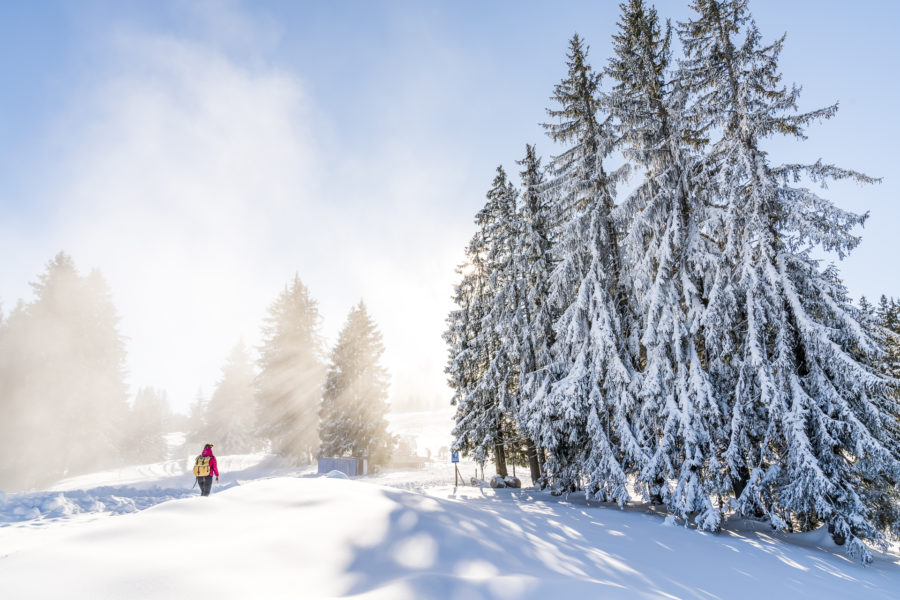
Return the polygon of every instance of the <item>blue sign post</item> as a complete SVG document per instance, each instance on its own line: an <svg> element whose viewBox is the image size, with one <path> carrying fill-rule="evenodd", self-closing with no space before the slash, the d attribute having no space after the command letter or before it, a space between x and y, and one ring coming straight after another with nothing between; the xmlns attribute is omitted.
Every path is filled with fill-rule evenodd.
<svg viewBox="0 0 900 600"><path fill-rule="evenodd" d="M458 452L451 452L451 461L454 465L455 473L455 487L459 486L459 480L462 479L461 475L459 472L458 466L459 460L459 456Z"/></svg>

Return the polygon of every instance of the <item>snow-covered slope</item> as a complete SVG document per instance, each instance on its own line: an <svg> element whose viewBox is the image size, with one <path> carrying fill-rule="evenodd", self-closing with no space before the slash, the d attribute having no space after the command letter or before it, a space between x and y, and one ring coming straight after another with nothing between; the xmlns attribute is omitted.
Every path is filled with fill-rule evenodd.
<svg viewBox="0 0 900 600"><path fill-rule="evenodd" d="M665 525L663 518L639 507L627 511L585 502L581 497L557 498L536 490L494 490L484 487L453 487L455 470L450 463L435 462L418 471L390 471L351 480L316 477L312 467L297 469L264 454L219 457L221 480L209 498L197 497L188 457L68 479L45 491L0 496L0 599L193 598L327 598L342 597L399 599L656 598L708 599L811 598L900 598L900 554L880 555L869 568L854 563L822 531L799 535L778 534L748 521L731 521L719 536ZM444 414L400 416L391 420L395 432L416 436L419 448L439 448ZM467 479L476 473L473 465L464 461L460 467Z"/></svg>
<svg viewBox="0 0 900 600"><path fill-rule="evenodd" d="M350 597L408 599L593 597L598 598L896 598L900 585L900 567L896 556L881 557L869 568L853 563L819 533L787 537L737 524L719 536L664 525L662 517L638 511L625 511L547 496L541 492L435 486L418 493L369 483L305 475L244 481L205 498L178 498L129 515L101 518L9 523L0 528L0 598L297 598Z"/></svg>

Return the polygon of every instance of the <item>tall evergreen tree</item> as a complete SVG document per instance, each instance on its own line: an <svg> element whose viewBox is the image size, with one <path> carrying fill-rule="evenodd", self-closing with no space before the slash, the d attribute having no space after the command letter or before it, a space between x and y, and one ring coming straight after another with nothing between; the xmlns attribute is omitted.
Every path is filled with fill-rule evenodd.
<svg viewBox="0 0 900 600"><path fill-rule="evenodd" d="M80 276L71 257L59 252L32 286L36 297L30 304L20 303L7 320L1 358L4 393L0 399L5 417L0 424L0 489L20 489L48 483L58 477L114 466L124 460L123 447L126 442L127 393L124 378L125 349L118 327L118 317L107 286L96 270L87 276ZM36 470L25 457L52 454L55 458Z"/></svg>
<svg viewBox="0 0 900 600"><path fill-rule="evenodd" d="M496 408L497 426L493 434L495 464L499 475L507 477L507 461L517 452L521 437L516 430L516 418L518 411L518 361L514 339L516 335L515 322L519 315L519 299L524 295L517 271L517 192L502 167L498 166L492 189L488 192L486 205L477 215L476 222L480 224L485 241L485 268L488 274L488 288L490 295L482 329L483 338L481 344L487 354L487 369L477 384L482 397L491 399Z"/></svg>
<svg viewBox="0 0 900 600"><path fill-rule="evenodd" d="M222 371L222 376L210 400L207 414L206 439L215 441L218 451L227 454L236 454L252 452L260 447L256 424L259 413L254 385L256 375L244 342L238 342L232 350Z"/></svg>
<svg viewBox="0 0 900 600"><path fill-rule="evenodd" d="M482 414L479 398L472 394L484 370L484 361L478 346L485 304L483 300L487 277L479 265L481 258L470 253L473 245L469 244L466 251L468 258L466 263L457 268L457 273L462 278L455 289L453 300L456 308L450 312L447 321L448 327L443 336L448 346L448 364L445 370L448 376L448 385L454 391L450 404L456 407L455 424L452 434L455 440L454 449L467 455L471 454L480 465L485 463L487 446L478 442L474 435L468 435L481 421L478 415ZM489 426L488 431L494 430Z"/></svg>
<svg viewBox="0 0 900 600"><path fill-rule="evenodd" d="M368 459L370 464L386 464L391 456L393 440L387 429L386 415L389 378L387 371L380 363L384 348L381 334L362 301L350 311L332 352L321 403L319 436L321 440L320 456L348 456Z"/></svg>
<svg viewBox="0 0 900 600"><path fill-rule="evenodd" d="M603 162L614 148L615 137L608 118L601 118L602 98L599 87L600 77L587 62L587 48L577 35L571 39L567 75L555 88L553 98L559 106L547 111L557 122L544 125L551 139L567 148L551 160L548 190L554 199L554 223L560 228L557 247L558 262L551 279L551 301L560 316L556 324L555 367L560 376L546 395L538 400L542 413L528 420L535 429L529 433L549 453L547 469L556 486L575 488L583 479L588 492L598 498L624 503L629 497L626 485L627 474L639 464L641 451L629 419L635 405L636 374L629 345L633 330L624 300L618 225L615 215L615 184L623 176L623 171L606 172Z"/></svg>
<svg viewBox="0 0 900 600"><path fill-rule="evenodd" d="M714 248L703 234L705 223L704 188L697 179L699 163L687 140L693 138L683 117L686 97L670 69L671 27L661 30L655 8L648 8L642 0L631 0L621 6L622 13L614 43L614 54L606 71L616 82L610 94L610 109L620 131L624 156L643 171L644 179L622 205L625 218L626 275L637 295L633 302L640 315L643 372L637 430L647 455L639 476L649 498L665 503L671 512L685 519L692 513L702 528L717 530L722 516L710 497L721 488L718 446L723 437L723 414L705 364L701 326L704 309L705 274L711 270Z"/></svg>
<svg viewBox="0 0 900 600"><path fill-rule="evenodd" d="M553 326L555 316L549 301L551 278L555 262L552 256L552 228L547 196L543 193L544 175L533 145L526 145L525 157L519 163L523 169L520 173L522 190L519 212L518 242L515 254L520 260L515 278L521 286L518 295L519 309L513 322L514 330L511 336L519 361L518 411L522 432L530 432L538 429L541 410L536 400L546 395L553 381L553 360L552 349L555 337ZM533 482L543 481L542 469L543 453L529 437L527 451Z"/></svg>
<svg viewBox="0 0 900 600"><path fill-rule="evenodd" d="M808 123L835 115L837 105L807 113L797 113L798 88L781 86L778 59L785 38L764 46L744 0L694 0L692 7L697 15L678 29L687 57L680 73L693 93L694 128L713 139L705 161L716 175L707 181L723 204L721 252L705 318L707 350L725 356L732 368L731 431L725 458L736 496L734 507L742 513L764 513L775 526L808 528L825 521L835 533L835 540L848 540L850 553L869 561L870 554L863 540L882 543L886 533L874 507L886 507L897 516L896 484L900 479L897 433L888 415L897 413L897 401L890 397L889 382L866 364L865 356L879 353L878 343L865 333L833 268L822 269L809 253L816 244L843 257L860 241L849 231L866 217L841 210L806 188L792 186L805 177L814 182L835 179L873 180L865 175L822 163L773 165L761 146L762 140L779 133L802 138ZM726 325L727 336L715 325Z"/></svg>
<svg viewBox="0 0 900 600"><path fill-rule="evenodd" d="M319 406L324 378L323 355L318 305L296 274L291 285L286 287L271 306L263 328L263 342L260 352L257 388L259 436L270 440L272 452L288 458L299 464L309 464L316 455L319 443L317 435Z"/></svg>
<svg viewBox="0 0 900 600"><path fill-rule="evenodd" d="M888 299L885 295L881 295L877 308L872 308L872 313L881 329L880 338L887 351L882 360L885 372L894 378L900 380L900 302L893 298Z"/></svg>
<svg viewBox="0 0 900 600"><path fill-rule="evenodd" d="M518 382L518 371L513 347L507 338L511 313L515 312L516 292L512 263L516 192L502 167L498 167L484 207L476 215L477 230L467 249L468 271L458 289L456 300L460 310L450 314L450 331L444 338L452 340L449 372L456 375L449 381L456 391L457 419L453 434L455 438L454 448L472 456L482 465L491 452L499 475L506 476L506 446L519 438L516 428L516 390Z"/></svg>
<svg viewBox="0 0 900 600"><path fill-rule="evenodd" d="M486 260L493 293L483 331L488 337L485 341L489 349L488 367L479 384L485 387L485 396L495 396L500 416L500 426L496 434L495 459L498 474L504 477L508 476L507 463L516 452L520 437L515 431L515 419L518 404L517 400L518 376L516 349L513 343L514 327L521 287L516 274L516 207L517 193L502 167L498 167L498 174L492 189L488 194L488 203L482 211L492 213L483 215L486 237L490 240Z"/></svg>

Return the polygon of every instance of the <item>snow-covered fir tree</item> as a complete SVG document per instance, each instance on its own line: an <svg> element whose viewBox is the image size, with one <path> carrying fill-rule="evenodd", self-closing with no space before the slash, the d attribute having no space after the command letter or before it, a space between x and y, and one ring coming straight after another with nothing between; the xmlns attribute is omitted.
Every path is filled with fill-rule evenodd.
<svg viewBox="0 0 900 600"><path fill-rule="evenodd" d="M797 113L798 88L782 86L777 62L785 37L765 45L744 0L694 0L695 17L678 28L686 56L680 73L693 94L691 112L695 129L712 139L705 160L714 176L706 180L722 205L720 255L705 317L707 351L726 360L732 372L728 375L730 435L724 458L736 495L732 506L742 514L763 514L777 527L807 529L825 521L839 542L848 541L850 553L868 561L870 554L864 542L882 543L885 539L884 523L898 514L896 488L900 475L895 420L898 408L887 380L868 365L866 358L882 351L861 325L834 268L823 268L809 253L817 245L842 257L860 242L850 231L866 217L843 211L798 183L831 179L872 180L864 175L823 163L773 165L760 144L772 135L785 134L802 139L807 124L835 115L836 105L807 113Z"/></svg>
<svg viewBox="0 0 900 600"><path fill-rule="evenodd" d="M450 314L448 333L444 337L452 344L448 371L457 409L457 419L453 432L455 449L472 456L480 465L492 454L499 475L506 476L506 445L519 437L516 427L516 393L518 372L513 345L508 343L508 321L515 310L516 291L511 257L517 193L502 167L498 167L484 207L477 213L475 221L478 228L467 248L467 266L461 270L464 274L455 299L459 309Z"/></svg>
<svg viewBox="0 0 900 600"><path fill-rule="evenodd" d="M497 167L497 174L487 195L487 203L476 217L485 241L485 268L488 274L488 285L491 295L481 331L482 337L480 343L487 353L487 368L478 382L479 394L486 398L491 398L499 411L499 427L494 434L494 454L497 473L505 478L508 474L507 462L512 459L512 454L521 454L521 435L517 432L518 398L517 393L519 376L517 350L514 340L517 334L516 322L520 316L520 300L524 295L518 271L518 258L517 254L518 228L516 203L518 194L502 167Z"/></svg>
<svg viewBox="0 0 900 600"><path fill-rule="evenodd" d="M457 273L461 278L455 289L453 300L456 307L448 316L447 327L443 337L448 346L447 382L453 393L450 404L456 408L453 435L455 439L454 449L467 455L472 454L482 465L485 458L484 447L475 445L464 432L468 431L476 421L477 399L472 393L484 369L484 362L477 347L484 309L483 290L486 284L486 275L478 266L479 257L470 255L471 243L467 248L468 261L457 268Z"/></svg>
<svg viewBox="0 0 900 600"><path fill-rule="evenodd" d="M522 374L533 373L530 389L547 389L547 367L551 361L549 347L553 340L552 318L546 297L552 263L549 257L549 219L541 191L543 180L539 160L530 144L523 160L522 180L525 187L521 202L517 202L517 193L502 167L498 168L484 207L476 215L477 231L467 248L467 264L458 272L463 276L454 296L457 309L451 312L445 337L451 349L448 372L457 410L456 447L483 464L492 452L498 474L507 476L506 461L527 461L534 481L541 479L541 456L535 444L525 433L524 421L530 412L520 404L533 398L533 393L522 391Z"/></svg>
<svg viewBox="0 0 900 600"><path fill-rule="evenodd" d="M388 431L386 418L389 377L388 372L381 364L384 347L381 334L362 301L350 311L331 354L319 413L320 417L319 434L321 441L320 456L348 456L368 459L370 464L382 465L389 462L394 441Z"/></svg>
<svg viewBox="0 0 900 600"><path fill-rule="evenodd" d="M871 313L875 318L880 330L878 334L887 351L882 360L884 371L896 379L900 379L900 302L893 298L888 299L885 295L881 295L877 308L873 307Z"/></svg>
<svg viewBox="0 0 900 600"><path fill-rule="evenodd" d="M318 305L296 274L290 285L286 287L270 307L262 330L263 338L258 365L257 388L259 437L270 439L272 452L290 459L299 464L307 464L314 460L318 450L318 412L324 378L323 354Z"/></svg>
<svg viewBox="0 0 900 600"><path fill-rule="evenodd" d="M859 312L860 324L872 338L878 341L885 351L882 355L869 357L869 361L872 367L889 377L900 379L900 370L898 370L898 342L900 342L900 327L897 320L899 308L894 300L888 300L886 296L882 295L878 305L871 304L865 296L861 297L859 303ZM895 392L900 393L899 387Z"/></svg>
<svg viewBox="0 0 900 600"><path fill-rule="evenodd" d="M487 196L487 203L477 216L487 243L485 262L492 294L482 333L484 337L483 344L488 353L487 369L479 382L485 397L494 396L501 417L499 430L495 433L495 464L499 475L507 477L507 462L520 444L521 437L517 432L515 419L518 412L518 361L514 342L515 324L519 308L519 298L523 295L517 275L516 241L517 237L516 203L518 194L502 167L498 167L497 175Z"/></svg>
<svg viewBox="0 0 900 600"><path fill-rule="evenodd" d="M566 149L551 160L548 192L554 200L553 220L559 231L555 251L559 259L552 275L550 299L559 316L555 326L554 367L559 376L548 392L534 402L539 412L528 416L532 438L548 452L547 472L555 486L564 488L583 487L594 497L623 503L628 500L627 475L640 464L641 449L629 419L634 410L637 379L629 343L633 328L624 296L618 226L615 214L615 184L623 175L622 170L608 172L602 163L614 149L615 135L608 118L601 113L600 77L587 62L587 47L577 35L570 41L567 76L555 86L553 98L558 105L547 112L556 121L545 125L548 136Z"/></svg>
<svg viewBox="0 0 900 600"><path fill-rule="evenodd" d="M260 447L256 424L259 412L255 395L255 380L256 374L247 350L242 341L238 342L232 350L222 370L222 376L210 399L207 414L205 439L216 444L217 450L224 454L237 454L253 452Z"/></svg>
<svg viewBox="0 0 900 600"><path fill-rule="evenodd" d="M671 27L661 30L656 11L641 0L631 0L624 4L607 73L616 82L609 95L609 108L620 132L624 156L642 171L643 179L623 203L625 264L623 275L629 281L640 318L642 368L639 417L635 426L646 454L638 478L648 499L665 503L670 512L684 519L693 514L700 528L717 530L721 520L720 507L713 506L711 498L721 488L718 447L723 437L723 414L705 364L701 324L704 308L704 276L712 266L713 246L703 232L705 216L705 188L698 179L698 160L688 141L692 137L683 118L686 95L671 70Z"/></svg>
<svg viewBox="0 0 900 600"><path fill-rule="evenodd" d="M541 413L534 400L545 395L553 381L553 358L551 350L555 337L553 326L555 319L549 300L551 275L555 264L551 253L552 243L552 230L547 195L543 193L544 175L534 146L529 144L523 159L519 161L522 190L518 214L518 240L514 254L519 259L515 277L520 287L518 294L518 310L512 323L511 343L516 345L515 353L519 361L519 388L517 392L518 415L523 433L537 429L539 425L530 420ZM530 438L526 441L529 464L533 482L542 481L543 453Z"/></svg>

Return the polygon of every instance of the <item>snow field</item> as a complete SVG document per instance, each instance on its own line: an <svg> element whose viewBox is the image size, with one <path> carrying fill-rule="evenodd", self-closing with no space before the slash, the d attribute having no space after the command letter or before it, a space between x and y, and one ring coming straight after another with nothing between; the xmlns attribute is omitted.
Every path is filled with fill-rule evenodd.
<svg viewBox="0 0 900 600"><path fill-rule="evenodd" d="M665 519L639 504L625 510L584 500L582 496L554 497L543 491L454 486L454 467L450 462L434 461L418 472L393 469L354 479L314 477L315 467L295 468L268 454L219 456L221 476L210 498L200 498L189 471L193 456L177 457L165 462L125 468L64 480L48 491L0 495L0 599L191 598L357 598L466 600L576 597L622 599L897 598L900 587L900 554L878 555L873 566L860 567L822 531L799 535L778 534L756 523L732 520L719 536L665 524ZM446 411L390 416L392 432L415 436L420 455L448 444ZM459 468L467 483L476 472L474 464L464 459ZM529 486L526 469L516 473Z"/></svg>
<svg viewBox="0 0 900 600"><path fill-rule="evenodd" d="M307 476L266 478L220 490L208 498L179 498L130 515L33 527L20 522L0 528L0 598L66 598L70 600L109 598L252 598L517 599L579 596L593 598L896 598L900 585L898 556L881 556L868 568L849 560L822 532L793 536L779 535L745 522L734 522L720 536L664 525L664 518L637 509L624 511L573 498L555 498L543 492L432 485L419 493L372 484L367 478L349 480Z"/></svg>

